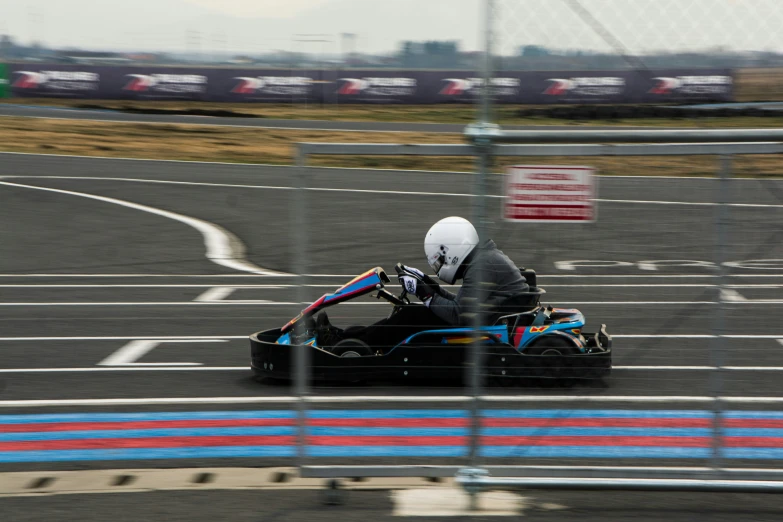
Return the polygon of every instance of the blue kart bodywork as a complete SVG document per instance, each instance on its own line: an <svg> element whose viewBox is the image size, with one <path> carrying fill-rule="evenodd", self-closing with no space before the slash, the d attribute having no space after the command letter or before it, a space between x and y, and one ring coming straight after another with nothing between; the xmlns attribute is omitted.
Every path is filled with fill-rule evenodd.
<svg viewBox="0 0 783 522"><path fill-rule="evenodd" d="M319 346L313 317L323 309L373 292L393 305L392 315L402 306L422 306L408 303L404 295L397 297L384 288L391 281L380 266L360 275L330 294L325 294L281 328L251 334L251 368L257 376L288 379L293 375L293 349L304 345L309 352L313 379L337 381L428 378L462 378L468 358L468 349L478 336L481 342L484 374L504 380L532 377L539 378L601 378L611 371L611 339L603 325L596 333L584 334L585 317L578 309L556 308L539 305L540 298L545 292L535 286L535 271L522 271L528 280L532 280L531 291L517 299L515 307L506 307L493 318L492 323L476 331L469 327L423 329L391 347L372 347L372 353L359 357L341 357L329 348Z"/></svg>

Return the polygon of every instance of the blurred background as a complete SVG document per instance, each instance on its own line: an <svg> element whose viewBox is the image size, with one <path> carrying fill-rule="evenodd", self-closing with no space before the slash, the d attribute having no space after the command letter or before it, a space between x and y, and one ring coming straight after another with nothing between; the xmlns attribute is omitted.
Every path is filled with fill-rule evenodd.
<svg viewBox="0 0 783 522"><path fill-rule="evenodd" d="M98 0L0 0L0 506L11 520L136 520L140 518L342 520L407 516L528 516L561 520L624 518L691 520L694 514L779 521L783 507L777 496L755 493L780 490L783 465L783 328L777 320L783 299L783 184L780 160L783 119L783 4L778 0L394 0L233 0L137 0L131 4ZM291 379L257 378L249 368L249 335L280 328L310 303L377 265L392 273L396 262L426 268L422 240L433 222L455 214L469 219L519 266L535 269L548 305L579 309L587 319L584 333L605 329L613 338L611 376L542 381L539 369L487 367L444 343L440 367L466 376L454 383L429 380L430 363L390 365L396 378L329 383L310 376L364 363L290 358ZM511 166L590 170L589 220L512 218ZM333 325L368 325L390 314L388 303L364 296L328 309ZM465 467L528 480L527 485L488 485L476 512L455 477Z"/></svg>

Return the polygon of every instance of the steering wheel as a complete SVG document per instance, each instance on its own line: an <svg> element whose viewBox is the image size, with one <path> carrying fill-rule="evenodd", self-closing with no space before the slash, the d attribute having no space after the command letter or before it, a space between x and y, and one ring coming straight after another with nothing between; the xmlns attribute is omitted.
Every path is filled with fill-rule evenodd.
<svg viewBox="0 0 783 522"><path fill-rule="evenodd" d="M381 288L376 296L377 299L383 298L395 306L409 305L410 301L407 296L407 292L404 288L399 296L392 293L385 289Z"/></svg>

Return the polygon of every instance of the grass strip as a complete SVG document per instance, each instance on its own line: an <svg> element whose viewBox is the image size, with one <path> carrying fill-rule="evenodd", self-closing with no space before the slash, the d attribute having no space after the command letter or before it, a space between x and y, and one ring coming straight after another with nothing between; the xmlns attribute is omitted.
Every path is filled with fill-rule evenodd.
<svg viewBox="0 0 783 522"><path fill-rule="evenodd" d="M430 144L439 143L463 143L462 136L431 133L411 133L335 132L222 127L206 125L112 123L71 120L33 119L19 117L0 117L0 151L131 158L292 165L295 157L295 142L379 143ZM717 172L717 159L709 156L679 156L675 157L542 157L530 158L496 157L496 169L513 164L591 165L607 175L714 176ZM320 166L455 171L473 171L473 158L451 157L320 156L311 158L310 164ZM783 166L778 155L737 157L734 175L749 177L780 177L783 173Z"/></svg>

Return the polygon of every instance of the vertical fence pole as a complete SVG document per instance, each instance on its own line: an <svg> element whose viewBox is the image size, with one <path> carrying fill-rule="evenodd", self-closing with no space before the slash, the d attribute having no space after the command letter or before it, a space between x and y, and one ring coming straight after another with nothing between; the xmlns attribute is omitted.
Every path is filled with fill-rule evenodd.
<svg viewBox="0 0 783 522"><path fill-rule="evenodd" d="M725 266L729 221L729 206L732 159L732 155L720 155L718 186L716 191L717 199L717 205L715 215L715 262L717 269L715 289L715 308L713 316L712 335L710 357L712 369L710 381L710 391L713 398L713 428L711 465L716 475L720 475L722 467L723 441L723 404L721 398L723 394L723 381L725 358L725 339L724 335L727 330L725 322L727 315L723 289L726 282L726 270Z"/></svg>
<svg viewBox="0 0 783 522"><path fill-rule="evenodd" d="M292 228L290 234L293 241L292 252L294 259L294 272L297 277L297 302L301 307L307 299L305 281L309 266L308 257L309 246L308 241L307 188L308 183L307 174L307 154L299 144L297 151L296 183L294 188L291 192L290 213ZM301 471L302 467L306 464L307 448L307 428L308 406L307 401L309 376L308 365L309 354L306 345L298 344L294 348L295 370L294 383L297 400L297 465ZM298 337L304 327L304 321L299 321L295 328L294 332Z"/></svg>
<svg viewBox="0 0 783 522"><path fill-rule="evenodd" d="M484 84L481 99L481 110L480 121L485 124L491 123L492 117L492 99L491 86L493 74L493 42L494 38L493 29L493 24L495 4L494 0L486 0L485 11L484 45L485 49L482 71L483 82Z"/></svg>
<svg viewBox="0 0 783 522"><path fill-rule="evenodd" d="M484 268L479 255L477 270L477 290L474 296L473 321L473 340L470 351L468 380L470 388L471 406L471 430L469 454L469 465L473 467L477 466L480 449L481 411L480 397L481 391L482 365L480 331L483 326L484 280ZM492 144L490 135L476 139L474 144L477 152L477 170L474 182L474 200L472 220L478 234L480 243L487 239L486 208L487 179L491 165ZM479 126L484 129L490 124L491 116L492 92L491 86L493 74L492 53L494 0L486 0L485 5L484 52L482 72L483 82L479 115Z"/></svg>
<svg viewBox="0 0 783 522"><path fill-rule="evenodd" d="M469 465L474 468L477 464L480 450L481 408L480 402L482 365L480 332L484 324L482 312L485 292L483 287L485 279L484 268L481 256L477 256L478 263L474 268L478 272L476 292L472 295L473 339L470 348L469 368L468 382L470 387L471 407L471 424L469 458ZM479 245L476 252L486 238L484 194L486 190L486 173L489 162L490 147L487 143L477 144L477 171L474 182L474 200L472 220L479 237Z"/></svg>

